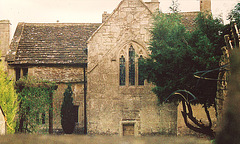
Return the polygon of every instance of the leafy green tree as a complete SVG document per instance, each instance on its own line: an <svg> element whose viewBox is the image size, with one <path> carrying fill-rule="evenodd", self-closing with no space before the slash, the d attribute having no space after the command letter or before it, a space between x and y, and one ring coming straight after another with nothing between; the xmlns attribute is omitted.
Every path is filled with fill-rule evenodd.
<svg viewBox="0 0 240 144"><path fill-rule="evenodd" d="M234 7L234 10L233 8L229 14L228 18L230 21L238 24L238 29L240 26L240 3L236 3L238 4Z"/></svg>
<svg viewBox="0 0 240 144"><path fill-rule="evenodd" d="M152 36L149 48L151 52L150 56L139 63L144 69L146 79L154 84L153 92L158 96L160 103L166 102L166 98L170 102L174 102L183 101L182 97L170 96L174 92L180 93L181 96L185 95L185 99L191 100L192 98L197 99L196 103L204 104L203 105L209 119L209 126L202 126L203 128L199 130L199 128L191 127L191 129L200 132L213 136L213 132L211 129L212 124L209 116L208 107L215 104L216 90L216 81L202 80L201 79L205 79L209 77L216 80L218 76L218 71L213 71L209 74L206 70L219 68L219 62L221 54L221 48L224 44L224 40L221 34L223 27L220 20L216 19L213 19L211 15L200 13L196 20L196 26L195 30L191 32L187 31L185 27L181 22L181 17L178 13L167 14L159 13L154 18L153 27L151 31ZM194 118L190 112L188 114L185 110L185 116L188 116L195 124L200 125L199 121ZM187 107L191 112L191 106L187 102ZM200 80L194 77L194 73L196 73L195 77L200 77ZM186 110L186 105L184 105L185 108Z"/></svg>
<svg viewBox="0 0 240 144"><path fill-rule="evenodd" d="M186 31L185 26L181 22L181 16L175 13L171 14L165 14L161 13L156 15L154 19L154 26L151 31L152 37L149 48L152 53L142 63L146 73L145 77L156 86L153 90L159 97L160 102L164 102L167 97L173 92L177 90L186 90L194 92L199 92L196 85L198 83L198 79L194 78L193 74L198 71L204 71L210 69L214 69L219 67L218 63L221 55L221 46L219 46L219 41L222 41L223 39L216 40L204 27L210 27L215 22L218 23L214 25L221 25L219 21L212 20L208 20L213 23L206 22L202 22L202 21L208 19L200 13L197 20L197 25L201 25L201 27L197 27L194 32L190 32ZM207 91L205 98L209 100L210 106L214 101L214 96L209 97L209 92L211 95L216 92ZM222 27L219 26L219 29L209 30L213 34L217 34ZM200 103L205 103L204 99ZM214 42L210 41L214 38ZM216 78L218 74L214 74L217 75L213 78ZM200 97L203 94L199 94ZM174 101L179 99L173 99Z"/></svg>
<svg viewBox="0 0 240 144"><path fill-rule="evenodd" d="M11 134L15 132L16 123L15 118L18 111L18 96L14 88L14 82L9 78L4 70L4 67L2 62L0 62L0 105L2 108L5 114L7 121L7 133Z"/></svg>
<svg viewBox="0 0 240 144"><path fill-rule="evenodd" d="M169 8L172 13L178 13L179 11L178 6L179 8L179 5L178 0L172 0L172 4Z"/></svg>
<svg viewBox="0 0 240 144"><path fill-rule="evenodd" d="M52 101L50 97L50 96L53 92L55 88L54 87L56 86L54 82L51 82L39 80L33 77L28 76L20 79L17 81L15 87L19 95L19 102L20 100L18 118L17 123L17 127L16 131L22 133L32 133L37 132L41 129L38 127L42 125L42 121L40 121L41 118L44 119L43 115L48 112L51 108L50 106ZM48 125L44 125L46 130Z"/></svg>
<svg viewBox="0 0 240 144"><path fill-rule="evenodd" d="M64 93L64 98L61 108L61 123L63 130L66 134L72 134L74 130L75 126L75 123L73 113L74 108L72 95L73 93L72 89L71 88L71 84L68 84L68 86Z"/></svg>
<svg viewBox="0 0 240 144"><path fill-rule="evenodd" d="M228 30L226 31L226 26L224 26L221 18L213 18L212 14L206 13L199 13L196 19L196 28L194 32L197 33L202 32L200 33L206 36L208 36L207 37L214 48L216 53L215 56L219 56L222 52L221 49L224 45L225 47L224 35L230 32ZM229 28L229 26L227 26L227 28Z"/></svg>

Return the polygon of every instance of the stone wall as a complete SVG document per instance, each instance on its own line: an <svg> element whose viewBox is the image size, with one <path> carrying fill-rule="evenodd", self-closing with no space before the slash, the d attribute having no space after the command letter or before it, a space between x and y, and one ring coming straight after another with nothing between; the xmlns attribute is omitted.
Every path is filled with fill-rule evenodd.
<svg viewBox="0 0 240 144"><path fill-rule="evenodd" d="M3 55L5 58L8 48L9 50L10 35L10 21L8 20L0 20L0 48L2 53L2 57Z"/></svg>
<svg viewBox="0 0 240 144"><path fill-rule="evenodd" d="M200 11L203 12L211 12L211 0L200 0Z"/></svg>
<svg viewBox="0 0 240 144"><path fill-rule="evenodd" d="M219 64L222 68L220 72L219 71L218 79L221 80L217 82L217 88L216 99L216 103L218 115L218 120L219 122L222 121L223 116L225 107L226 107L227 91L228 82L230 75L230 57L229 59L230 54L228 49L226 48L228 47L224 47L222 48L223 56L222 54L221 59L219 63ZM225 66L228 64L229 64L229 66ZM226 67L223 67L224 66Z"/></svg>
<svg viewBox="0 0 240 144"><path fill-rule="evenodd" d="M177 135L183 136L186 135L190 135L201 136L204 134L198 133L188 128L185 123L182 115L181 111L183 111L182 104L180 103L178 107L177 120ZM192 105L193 116L195 117L203 123L203 124L208 125L209 123L207 117L207 116L204 109L202 105L198 104L199 105ZM212 127L215 131L217 123L217 119L215 109L214 107L210 107L209 110L210 115L213 125ZM197 127L196 125L189 120L190 124Z"/></svg>
<svg viewBox="0 0 240 144"><path fill-rule="evenodd" d="M79 106L78 113L78 121L77 128L81 128L84 127L84 101L83 103L84 97L83 84L72 83L73 97L73 102L75 106ZM55 92L53 97L54 99L54 125L53 123L54 129L62 129L61 124L61 119L60 114L61 106L63 101L65 89L67 88L67 84L65 83L60 83L58 84L58 88Z"/></svg>
<svg viewBox="0 0 240 144"><path fill-rule="evenodd" d="M74 83L78 82L76 83L82 82L83 84L84 78L84 72L83 68L67 66L40 66L36 67L33 67L29 69L28 74L36 77L42 79L56 82L61 83L59 82L67 83L71 82Z"/></svg>
<svg viewBox="0 0 240 144"><path fill-rule="evenodd" d="M159 11L159 6L160 2L157 0L151 0L151 2L145 2L145 3L148 7L154 14L155 11Z"/></svg>
<svg viewBox="0 0 240 144"><path fill-rule="evenodd" d="M102 23L103 23L107 20L110 15L110 14L106 12L108 11L103 11L105 12L102 14Z"/></svg>
<svg viewBox="0 0 240 144"><path fill-rule="evenodd" d="M87 107L88 133L103 134L114 135L112 134L123 135L123 125L125 124L134 125L134 136L157 133L171 133L176 134L177 120L177 106L173 104L158 105L158 100L156 95L151 90L153 86L145 81L145 85L143 86L138 85L137 64L136 65L136 85L129 85L129 66L127 62L129 54L128 51L130 46L134 47L136 54L136 63L139 56L148 57L148 51L147 49L150 36L149 28L150 29L152 22L152 12L141 0L123 0L120 4L114 11L109 18L93 35L89 41L88 48L88 86ZM119 85L119 58L123 55L126 59L126 85L122 86Z"/></svg>
<svg viewBox="0 0 240 144"><path fill-rule="evenodd" d="M6 66L8 65L5 63L5 57L7 53L8 49L9 51L10 35L10 21L8 20L0 20L0 46L1 54L1 58L4 63L5 67Z"/></svg>

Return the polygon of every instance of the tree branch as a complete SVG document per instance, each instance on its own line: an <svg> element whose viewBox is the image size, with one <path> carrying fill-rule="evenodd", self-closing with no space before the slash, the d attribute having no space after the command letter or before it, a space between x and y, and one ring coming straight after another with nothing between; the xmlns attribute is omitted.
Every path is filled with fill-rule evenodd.
<svg viewBox="0 0 240 144"><path fill-rule="evenodd" d="M183 112L182 110L182 115L184 119L184 121L187 127L192 130L196 132L202 133L214 138L215 134L211 128L212 127L212 123L209 112L207 109L206 105L205 107L205 111L207 115L207 117L209 121L209 126L206 126L201 122L194 117L193 116L192 109L190 104L183 101L182 100ZM188 122L188 117L195 125L199 126L197 127L194 126ZM188 106L188 109L189 113L187 113L187 108ZM187 104L187 107L186 106Z"/></svg>

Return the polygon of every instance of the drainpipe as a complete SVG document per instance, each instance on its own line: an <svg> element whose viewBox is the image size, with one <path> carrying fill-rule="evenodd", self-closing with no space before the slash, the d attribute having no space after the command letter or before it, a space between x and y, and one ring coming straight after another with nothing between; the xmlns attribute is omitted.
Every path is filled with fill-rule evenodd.
<svg viewBox="0 0 240 144"><path fill-rule="evenodd" d="M87 134L87 104L86 100L87 92L86 77L86 64L84 67L84 134Z"/></svg>
<svg viewBox="0 0 240 144"><path fill-rule="evenodd" d="M53 95L51 91L50 96L50 101L49 114L49 134L53 134Z"/></svg>

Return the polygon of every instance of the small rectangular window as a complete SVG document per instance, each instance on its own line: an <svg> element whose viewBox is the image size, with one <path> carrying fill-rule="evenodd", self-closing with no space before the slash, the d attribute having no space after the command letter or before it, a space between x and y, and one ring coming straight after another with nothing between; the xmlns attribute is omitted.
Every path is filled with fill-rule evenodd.
<svg viewBox="0 0 240 144"><path fill-rule="evenodd" d="M36 115L36 123L39 124L39 112L37 112Z"/></svg>
<svg viewBox="0 0 240 144"><path fill-rule="evenodd" d="M42 120L42 124L45 124L45 113L42 113L41 120Z"/></svg>
<svg viewBox="0 0 240 144"><path fill-rule="evenodd" d="M75 123L78 123L78 114L79 106L74 106L73 110L73 114Z"/></svg>

